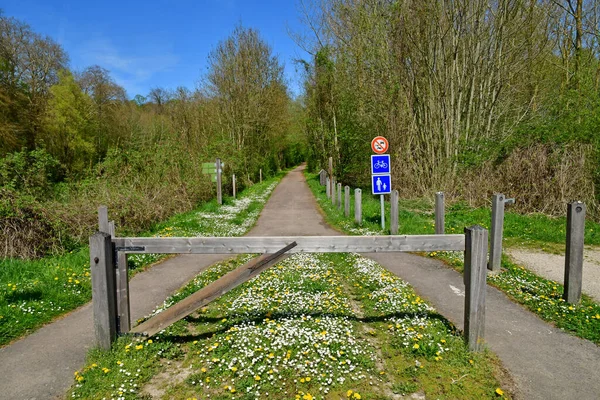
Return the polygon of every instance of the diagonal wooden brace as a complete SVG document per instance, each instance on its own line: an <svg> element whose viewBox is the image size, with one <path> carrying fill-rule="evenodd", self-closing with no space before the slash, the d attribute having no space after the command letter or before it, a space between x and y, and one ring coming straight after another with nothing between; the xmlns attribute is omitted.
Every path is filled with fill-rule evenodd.
<svg viewBox="0 0 600 400"><path fill-rule="evenodd" d="M295 241L276 252L271 254L264 254L253 259L244 265L232 271L169 308L139 325L129 331L134 334L138 333L147 336L152 336L176 322L189 315L199 308L204 306L212 301L243 283L248 281L289 256L285 253L297 245Z"/></svg>

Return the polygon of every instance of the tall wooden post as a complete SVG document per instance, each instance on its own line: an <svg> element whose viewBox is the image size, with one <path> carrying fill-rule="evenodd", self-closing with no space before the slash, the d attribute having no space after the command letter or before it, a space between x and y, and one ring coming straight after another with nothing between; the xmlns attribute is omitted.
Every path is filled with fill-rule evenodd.
<svg viewBox="0 0 600 400"><path fill-rule="evenodd" d="M399 210L398 206L399 200L399 194L397 190L392 190L390 201L391 203L390 229L391 235L397 235L399 228Z"/></svg>
<svg viewBox="0 0 600 400"><path fill-rule="evenodd" d="M350 187L346 185L344 188L344 211L345 217L349 217L350 213Z"/></svg>
<svg viewBox="0 0 600 400"><path fill-rule="evenodd" d="M334 190L335 180L333 176L333 158L331 157L329 157L328 164L328 169L330 181L330 186L331 184L330 190L330 194L333 195L334 194Z"/></svg>
<svg viewBox="0 0 600 400"><path fill-rule="evenodd" d="M127 260L127 254L122 252L117 252L116 263L115 268L116 272L115 276L116 296L117 333L120 334L129 332L131 325L130 312L129 289L128 269ZM109 233L112 239L115 237L115 225L114 221L109 221ZM115 252L113 244L112 252Z"/></svg>
<svg viewBox="0 0 600 400"><path fill-rule="evenodd" d="M342 210L342 187L341 183L337 183L337 203L338 209Z"/></svg>
<svg viewBox="0 0 600 400"><path fill-rule="evenodd" d="M358 189L355 189L355 220L356 224L361 225L362 225L362 202L361 198L362 196L362 192L360 188L356 188Z"/></svg>
<svg viewBox="0 0 600 400"><path fill-rule="evenodd" d="M330 180L328 176L326 179L326 194L327 198L330 198L331 194L330 190L331 190Z"/></svg>
<svg viewBox="0 0 600 400"><path fill-rule="evenodd" d="M107 207L103 205L98 208L98 217L99 231L102 232L106 233L110 233L110 229L108 215Z"/></svg>
<svg viewBox="0 0 600 400"><path fill-rule="evenodd" d="M475 225L465 229L464 283L465 287L464 328L465 341L471 351L478 351L482 350L484 336L485 318L486 274L486 267L488 243L488 231L481 226Z"/></svg>
<svg viewBox="0 0 600 400"><path fill-rule="evenodd" d="M586 207L584 203L577 201L568 204L567 215L567 233L564 280L564 288L563 299L570 303L577 303L581 300L582 288L582 280L583 258L584 243L585 223Z"/></svg>
<svg viewBox="0 0 600 400"><path fill-rule="evenodd" d="M236 196L236 179L235 174L232 174L232 178L233 192L233 197L235 200Z"/></svg>
<svg viewBox="0 0 600 400"><path fill-rule="evenodd" d="M336 197L336 181L334 176L332 183L331 181L331 202L335 207Z"/></svg>
<svg viewBox="0 0 600 400"><path fill-rule="evenodd" d="M110 234L103 232L98 232L90 237L90 260L92 291L92 297L94 321L94 327L97 345L102 349L109 350L113 341L116 339L117 328L115 282L115 273L113 261L113 255L111 238Z"/></svg>
<svg viewBox="0 0 600 400"><path fill-rule="evenodd" d="M445 230L444 226L445 224L445 213L444 196L444 192L437 192L435 202L435 234L444 234Z"/></svg>
<svg viewBox="0 0 600 400"><path fill-rule="evenodd" d="M259 180L261 184L262 182L262 169L263 168L259 169Z"/></svg>
<svg viewBox="0 0 600 400"><path fill-rule="evenodd" d="M492 211L490 233L490 247L488 269L492 271L499 271L501 267L502 246L503 230L504 214L505 196L502 194L494 194L492 198Z"/></svg>
<svg viewBox="0 0 600 400"><path fill-rule="evenodd" d="M222 190L221 163L221 159L217 157L216 161L217 191L217 203L221 205L222 203Z"/></svg>

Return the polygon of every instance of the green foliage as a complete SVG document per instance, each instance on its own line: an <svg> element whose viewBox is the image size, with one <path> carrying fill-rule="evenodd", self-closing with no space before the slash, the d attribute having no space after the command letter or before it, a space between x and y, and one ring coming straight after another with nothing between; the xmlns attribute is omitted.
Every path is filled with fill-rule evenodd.
<svg viewBox="0 0 600 400"><path fill-rule="evenodd" d="M31 151L23 150L19 152L10 153L5 157L0 159L0 187L6 190L10 190L20 192L34 197L40 199L51 194L53 185L62 178L60 162L42 148Z"/></svg>

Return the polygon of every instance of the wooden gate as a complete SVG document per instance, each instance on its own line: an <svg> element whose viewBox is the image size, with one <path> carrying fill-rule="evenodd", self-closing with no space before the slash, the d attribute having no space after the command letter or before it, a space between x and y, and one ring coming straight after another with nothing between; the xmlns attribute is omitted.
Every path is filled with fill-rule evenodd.
<svg viewBox="0 0 600 400"><path fill-rule="evenodd" d="M95 332L98 346L108 350L118 334L133 333L151 336L239 285L251 279L291 254L298 252L326 253L335 252L352 252L356 253L457 251L465 251L464 280L465 288L464 337L471 351L481 350L484 332L488 231L477 225L465 229L464 234L413 235L395 236L312 236L274 237L225 237L163 238L158 237L144 238L140 237L124 238L114 237L114 225L108 222L106 207L99 209L100 231L90 238L90 258ZM262 254L164 311L130 330L129 293L127 262L127 254L156 254Z"/></svg>

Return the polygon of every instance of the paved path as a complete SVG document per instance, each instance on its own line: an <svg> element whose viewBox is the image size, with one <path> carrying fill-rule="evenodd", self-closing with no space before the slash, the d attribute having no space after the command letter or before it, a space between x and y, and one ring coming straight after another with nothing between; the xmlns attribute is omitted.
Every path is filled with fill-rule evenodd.
<svg viewBox="0 0 600 400"><path fill-rule="evenodd" d="M497 353L518 384L520 399L600 399L600 348L587 341L578 339L548 325L532 314L512 302L494 288L487 287L486 340L491 349ZM0 399L47 399L61 396L73 381L73 372L83 365L86 352L93 341L90 305L87 305L58 321L43 328L26 338L0 350ZM300 168L291 172L276 188L250 235L337 235L336 231L328 227L317 210L315 200L305 182ZM463 288L461 276L438 261L409 254L366 254L380 263L414 286L421 296L429 299L436 308L456 325L462 327L464 299L461 295ZM137 318L148 313L168 295L209 265L221 259L221 256L192 256L187 255L170 259L135 277L131 282L132 300L132 314Z"/></svg>

